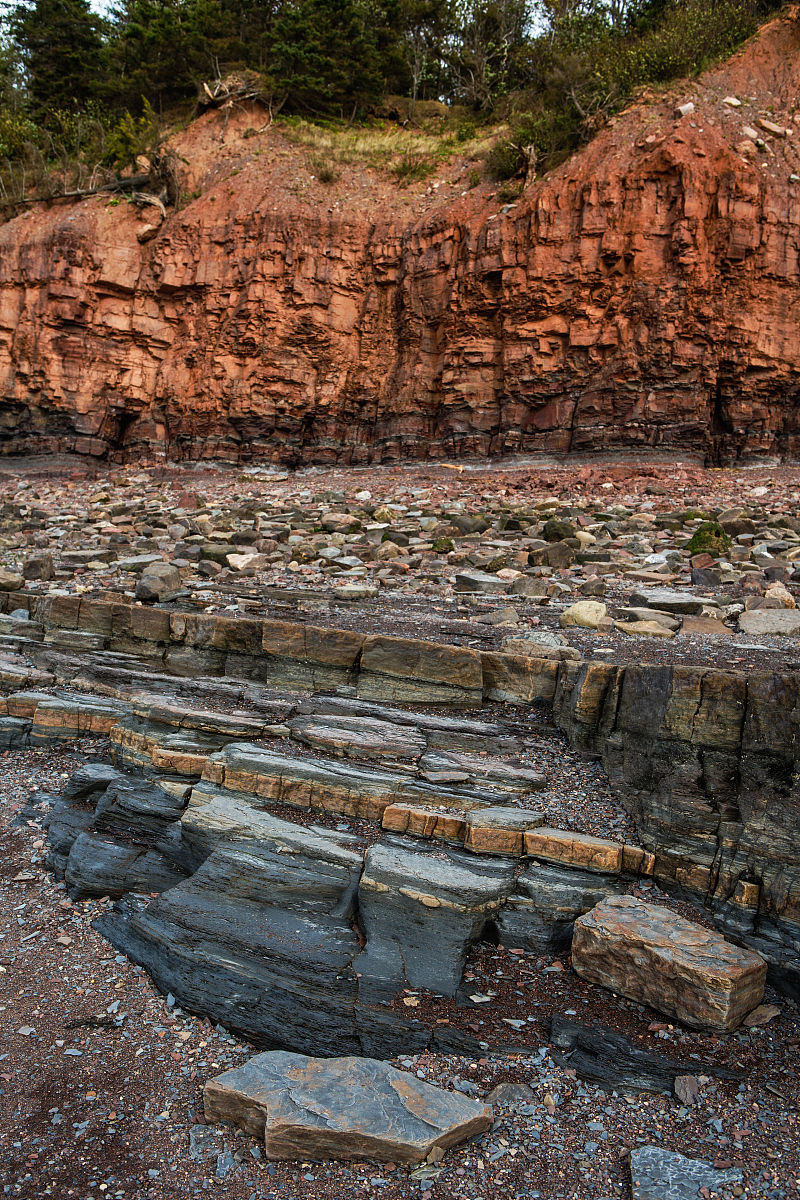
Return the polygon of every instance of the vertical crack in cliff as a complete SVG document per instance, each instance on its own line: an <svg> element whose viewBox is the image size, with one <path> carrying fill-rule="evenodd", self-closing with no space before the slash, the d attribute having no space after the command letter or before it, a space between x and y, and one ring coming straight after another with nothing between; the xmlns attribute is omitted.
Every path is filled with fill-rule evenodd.
<svg viewBox="0 0 800 1200"><path fill-rule="evenodd" d="M738 448L732 444L734 428L729 416L725 395L723 379L723 368L721 364L718 369L716 381L711 395L709 409L709 452L706 459L706 466L720 467L726 464L729 457L738 458Z"/></svg>

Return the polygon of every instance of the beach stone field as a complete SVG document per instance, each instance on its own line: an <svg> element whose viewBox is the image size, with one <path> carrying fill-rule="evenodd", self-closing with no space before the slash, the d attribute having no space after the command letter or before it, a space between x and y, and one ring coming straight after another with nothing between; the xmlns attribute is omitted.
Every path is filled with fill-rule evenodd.
<svg viewBox="0 0 800 1200"><path fill-rule="evenodd" d="M513 1200L789 1200L800 1195L800 598L800 467L707 470L694 463L613 458L570 462L524 459L354 468L100 464L65 457L0 461L0 1195L82 1200L167 1198Z"/></svg>

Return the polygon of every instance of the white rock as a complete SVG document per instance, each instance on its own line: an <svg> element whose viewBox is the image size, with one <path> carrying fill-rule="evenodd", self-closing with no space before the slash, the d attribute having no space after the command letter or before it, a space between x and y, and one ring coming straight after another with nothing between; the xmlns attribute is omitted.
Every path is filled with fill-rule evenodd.
<svg viewBox="0 0 800 1200"><path fill-rule="evenodd" d="M607 615L607 608L604 603L590 600L583 600L572 605L561 614L560 621L561 627L580 627L597 630L599 622Z"/></svg>
<svg viewBox="0 0 800 1200"><path fill-rule="evenodd" d="M800 613L795 609L766 609L762 608L742 613L739 618L739 630L749 635L758 637L767 636L781 636L796 637L800 636Z"/></svg>

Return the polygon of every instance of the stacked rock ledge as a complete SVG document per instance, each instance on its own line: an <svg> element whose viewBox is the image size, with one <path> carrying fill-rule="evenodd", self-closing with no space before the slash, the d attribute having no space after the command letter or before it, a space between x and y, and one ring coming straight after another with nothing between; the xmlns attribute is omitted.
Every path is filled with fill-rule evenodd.
<svg viewBox="0 0 800 1200"><path fill-rule="evenodd" d="M491 920L507 944L550 950L568 947L573 922L594 905L625 890L631 875L653 875L662 886L706 902L720 927L767 958L776 981L791 991L797 981L797 851L789 793L774 784L764 796L764 777L785 778L792 745L782 705L795 680L687 667L636 667L494 655L412 639L367 635L283 621L223 618L60 596L40 598L18 593L43 633L34 668L4 677L4 686L30 689L6 701L2 728L10 744L53 741L90 732L110 736L121 778L79 801L66 795L51 824L54 862L76 894L112 894L122 900L105 922L106 933L191 1006L210 1012L209 985L216 986L215 1016L267 1044L286 1044L281 1015L290 1010L298 965L278 955L266 971L278 1005L244 1004L252 945L243 937L231 962L207 979L191 945L222 936L215 907L223 904L247 931L263 903L257 880L280 878L291 852L299 866L288 911L285 893L274 892L268 921L293 927L311 956L302 969L328 1025L315 1033L302 1020L290 1044L301 1050L381 1048L399 1044L392 1017L365 1034L376 1000L410 984L452 995L468 948ZM520 789L535 793L538 780L514 769L474 776L477 748L509 736L485 723L386 709L386 703L473 704L496 693L501 665L516 703L553 700L555 716L574 746L598 757L639 825L642 847L545 826L543 812L519 804ZM264 712L217 713L152 697L130 697L146 663L149 680L165 688L257 694ZM381 828L381 841L366 854L358 839L280 820L269 811L278 805L297 810L303 822L318 812L370 821ZM413 915L447 949L440 963L407 970L419 948L395 931ZM315 899L308 882L348 838L347 867L327 899ZM101 678L107 695L55 696L32 689L72 680L78 687ZM387 749L379 768L341 761L358 755L362 735ZM269 740L288 737L317 755L272 750ZM428 839L442 846L449 865L439 880ZM316 686L361 698L297 697ZM94 639L77 660L63 637ZM317 956L325 938L331 948L327 966ZM147 907L136 892L162 893ZM356 910L362 925L357 937L350 924Z"/></svg>

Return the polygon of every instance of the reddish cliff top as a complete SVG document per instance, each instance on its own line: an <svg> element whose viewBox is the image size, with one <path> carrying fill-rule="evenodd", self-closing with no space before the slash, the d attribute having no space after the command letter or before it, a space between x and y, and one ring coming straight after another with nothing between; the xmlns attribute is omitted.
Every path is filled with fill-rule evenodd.
<svg viewBox="0 0 800 1200"><path fill-rule="evenodd" d="M607 125L594 141L508 206L489 182L469 188L480 146L384 128L330 132L287 121L264 128L263 110L209 111L173 138L189 200L160 225L156 210L98 197L31 210L0 228L0 433L9 453L36 451L353 462L543 450L551 453L627 447L696 453L712 461L798 453L800 374L800 22L793 8L766 26L728 62L701 77L643 97ZM436 173L401 187L390 170L401 158L420 154L438 157ZM333 162L334 180L321 183L320 170Z"/></svg>

